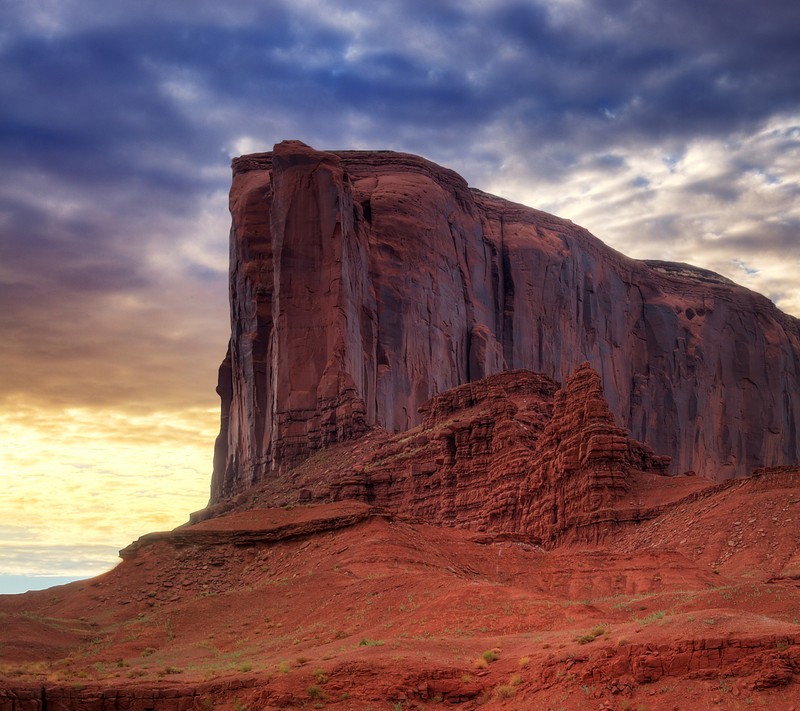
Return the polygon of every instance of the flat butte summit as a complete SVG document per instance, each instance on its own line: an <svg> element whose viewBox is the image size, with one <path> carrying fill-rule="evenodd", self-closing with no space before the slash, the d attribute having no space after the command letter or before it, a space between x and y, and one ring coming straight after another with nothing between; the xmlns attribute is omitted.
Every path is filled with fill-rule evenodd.
<svg viewBox="0 0 800 711"><path fill-rule="evenodd" d="M24 595L0 596L0 711L156 711L288 709L431 711L439 708L565 710L800 709L800 323L764 298L715 273L685 264L627 258L567 220L472 189L459 175L420 157L387 151L318 151L298 141L285 141L269 152L235 158L230 196L230 342L219 372L222 428L215 444L210 504L174 531L147 534L121 551L121 564L99 577Z"/></svg>

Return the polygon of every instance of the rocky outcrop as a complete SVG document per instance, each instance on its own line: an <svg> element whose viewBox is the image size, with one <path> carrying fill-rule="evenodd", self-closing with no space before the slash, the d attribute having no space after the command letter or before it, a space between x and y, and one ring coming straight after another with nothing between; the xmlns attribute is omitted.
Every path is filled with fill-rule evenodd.
<svg viewBox="0 0 800 711"><path fill-rule="evenodd" d="M608 529L626 518L637 520L637 514L626 510L625 500L634 488L633 475L640 472L665 476L670 461L670 457L656 456L648 446L630 438L626 430L618 427L604 397L599 375L586 363L581 366L556 395L553 415L537 445L535 454L525 468L526 474L519 488L511 518L520 521L525 532L531 532L546 543L562 542L567 537L575 540L597 542Z"/></svg>
<svg viewBox="0 0 800 711"><path fill-rule="evenodd" d="M356 499L431 523L464 526L477 530L515 532L520 524L516 505L524 479L532 462L538 441L552 416L553 397L558 385L546 376L526 371L509 371L460 386L435 397L422 408L423 424L405 433L389 438L343 475L329 469L306 486L310 497L322 500Z"/></svg>
<svg viewBox="0 0 800 711"><path fill-rule="evenodd" d="M149 533L144 535L120 551L120 557L124 560L135 558L141 551L161 542L177 547L190 546L212 547L229 545L238 547L272 543L311 536L353 526L366 520L372 515L380 515L371 506L352 501L333 506L315 508L311 514L305 516L283 510L261 511L249 516L248 512L234 513L222 518L199 522L193 525L179 527L171 531Z"/></svg>
<svg viewBox="0 0 800 711"><path fill-rule="evenodd" d="M672 640L656 643L607 646L593 660L587 655L572 655L564 660L554 660L546 664L542 670L541 681L543 688L555 686L566 669L586 683L605 687L613 693L620 693L639 684L652 684L667 677L689 679L720 679L724 677L739 682L744 688L757 691L791 684L793 675L800 672L800 637L789 633L784 635L766 635L759 637L734 636Z"/></svg>
<svg viewBox="0 0 800 711"><path fill-rule="evenodd" d="M667 477L669 457L655 455L648 446L629 438L627 431L617 426L605 399L599 375L584 362L562 387L544 375L522 370L502 372L437 395L421 408L422 424L404 433L373 432L359 440L319 452L292 470L289 476L273 478L253 489L194 515L194 520L225 521L224 513L300 504L363 502L393 515L437 525L464 527L484 533L508 535L548 548L565 543L603 543L611 533L661 514L664 508L714 485L702 477ZM185 532L196 537L203 530L192 526Z"/></svg>
<svg viewBox="0 0 800 711"><path fill-rule="evenodd" d="M598 542L620 525L647 517L646 512L633 508L628 496L636 487L636 474L665 475L670 458L655 455L649 447L629 438L626 431L616 426L603 394L599 376L588 364L581 365L560 390L545 376L525 371L507 372L456 388L432 399L422 409L423 425L404 436L393 437L362 466L356 465L348 477L324 476L317 491L322 499L361 499L378 506L436 524L465 526L481 531L525 534L526 539L548 547L565 542Z"/></svg>
<svg viewBox="0 0 800 711"><path fill-rule="evenodd" d="M390 152L319 152L297 142L285 142L269 153L241 157L233 163L230 293L232 326L229 354L220 371L222 429L215 456L212 501L222 500L298 463L319 449L360 435L374 425L399 433L420 423L419 407L435 394L504 370L527 368L562 381L584 360L601 374L612 414L633 437L672 457L671 473L694 471L720 480L749 473L754 467L797 463L800 434L800 325L765 299L711 272L684 265L633 260L619 254L571 222L470 189L459 175L418 157Z"/></svg>
<svg viewBox="0 0 800 711"><path fill-rule="evenodd" d="M233 679L199 684L171 684L129 685L111 689L80 683L49 683L33 686L20 685L12 689L0 688L0 711L100 711L192 711L199 708L214 708L214 704L227 703L234 704L235 698L259 685L256 679Z"/></svg>

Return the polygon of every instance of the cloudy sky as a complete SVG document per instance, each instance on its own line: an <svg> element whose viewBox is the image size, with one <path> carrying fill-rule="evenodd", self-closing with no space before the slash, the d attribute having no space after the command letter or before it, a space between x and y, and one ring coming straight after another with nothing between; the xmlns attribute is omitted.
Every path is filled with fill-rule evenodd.
<svg viewBox="0 0 800 711"><path fill-rule="evenodd" d="M393 149L416 153L459 171L473 186L570 218L630 256L693 262L765 294L787 312L800 316L800 5L794 0L432 0L337 2L330 0L208 0L0 0L0 592L100 572L114 564L117 550L142 533L180 524L207 500L219 404L213 388L227 338L227 195L230 157L295 137L317 148Z"/></svg>

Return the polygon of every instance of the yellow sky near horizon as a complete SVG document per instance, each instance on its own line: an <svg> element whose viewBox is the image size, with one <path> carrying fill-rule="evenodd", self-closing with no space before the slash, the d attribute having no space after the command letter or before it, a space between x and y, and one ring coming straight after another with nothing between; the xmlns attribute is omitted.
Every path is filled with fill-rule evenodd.
<svg viewBox="0 0 800 711"><path fill-rule="evenodd" d="M214 440L219 428L219 407L197 408L132 415L119 409L80 407L59 409L21 405L16 412L0 412L0 477L5 495L0 498L0 569L4 574L24 576L55 575L88 577L109 569L118 562L117 550L149 531L171 529L187 521L190 512L203 508L208 500Z"/></svg>

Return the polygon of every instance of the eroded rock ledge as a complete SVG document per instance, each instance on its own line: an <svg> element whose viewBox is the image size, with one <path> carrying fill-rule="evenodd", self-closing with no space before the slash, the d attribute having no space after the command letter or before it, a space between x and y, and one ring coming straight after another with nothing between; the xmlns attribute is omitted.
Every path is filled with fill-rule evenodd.
<svg viewBox="0 0 800 711"><path fill-rule="evenodd" d="M550 547L566 543L600 543L612 532L660 514L664 507L714 485L710 480L697 476L668 476L669 457L656 455L648 446L631 438L627 431L617 425L603 393L599 374L584 362L562 387L545 375L521 370L503 372L454 388L431 399L420 410L422 424L396 436L377 430L358 440L321 451L286 474L267 481L260 486L193 516L196 522L228 512L270 506L358 501L395 515L437 525L464 527L494 535L517 535L532 544Z"/></svg>

